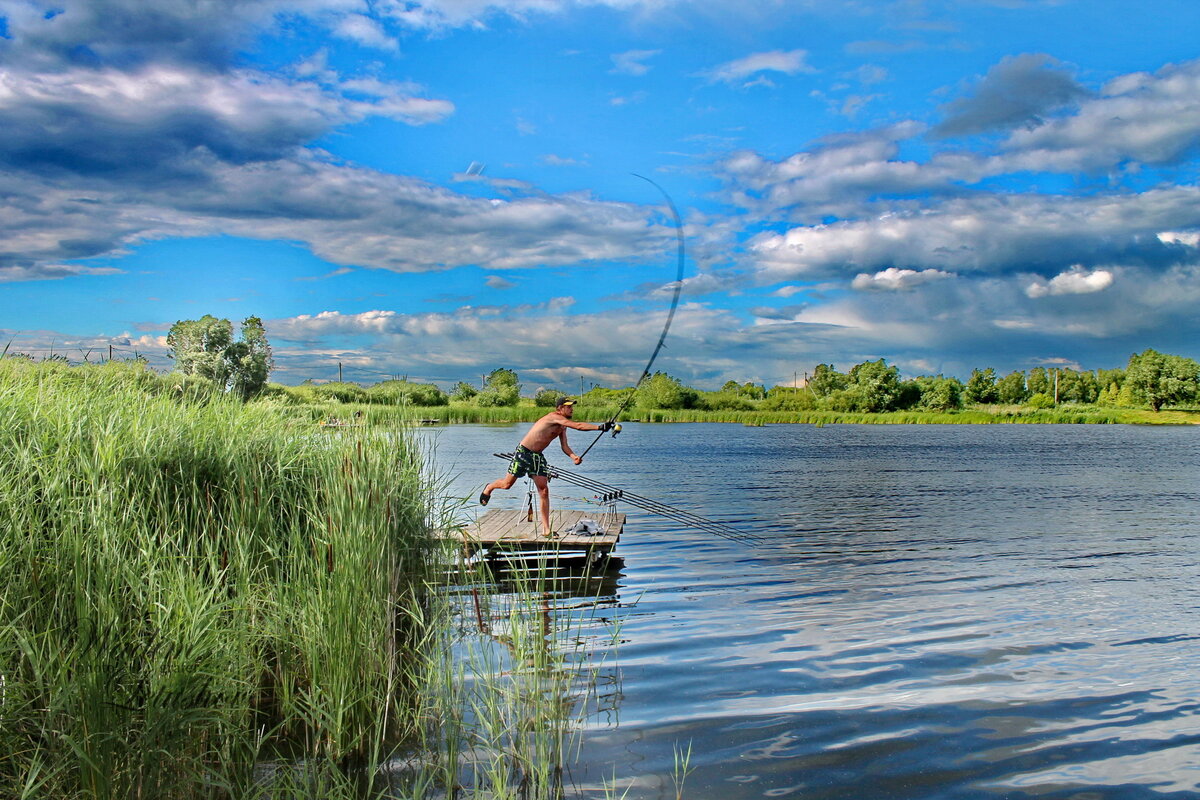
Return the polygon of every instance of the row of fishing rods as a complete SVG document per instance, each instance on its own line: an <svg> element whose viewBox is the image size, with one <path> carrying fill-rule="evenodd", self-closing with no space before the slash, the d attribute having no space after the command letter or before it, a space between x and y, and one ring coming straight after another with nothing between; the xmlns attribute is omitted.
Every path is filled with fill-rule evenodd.
<svg viewBox="0 0 1200 800"><path fill-rule="evenodd" d="M556 478L595 493L597 499L603 503L621 501L638 508L676 521L703 532L711 533L730 540L744 542L752 542L761 541L761 537L751 535L715 521L643 496L609 485L590 477L558 467L549 467L550 478ZM515 453L493 453L497 457L510 461L515 457Z"/></svg>

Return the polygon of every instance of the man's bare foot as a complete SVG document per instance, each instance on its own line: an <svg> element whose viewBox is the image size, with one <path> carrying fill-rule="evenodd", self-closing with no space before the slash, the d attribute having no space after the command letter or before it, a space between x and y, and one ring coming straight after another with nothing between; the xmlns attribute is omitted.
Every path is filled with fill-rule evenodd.
<svg viewBox="0 0 1200 800"><path fill-rule="evenodd" d="M479 497L479 501L480 505L485 506L489 504L490 498L490 494L486 492L481 492Z"/></svg>

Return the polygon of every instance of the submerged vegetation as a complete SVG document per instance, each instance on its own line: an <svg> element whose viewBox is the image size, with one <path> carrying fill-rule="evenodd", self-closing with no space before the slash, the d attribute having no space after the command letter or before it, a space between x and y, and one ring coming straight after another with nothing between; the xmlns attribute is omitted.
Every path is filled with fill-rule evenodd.
<svg viewBox="0 0 1200 800"><path fill-rule="evenodd" d="M419 454L408 438L389 433L329 439L266 403L246 403L208 383L155 374L138 362L79 367L0 357L0 567L6 582L0 601L0 796L76 798L412 797L475 796L555 797L576 705L570 687L581 673L530 610L547 603L531 590L510 595L509 609L483 617L495 604L471 594L433 533L443 515ZM503 641L508 654L498 663L492 644Z"/></svg>

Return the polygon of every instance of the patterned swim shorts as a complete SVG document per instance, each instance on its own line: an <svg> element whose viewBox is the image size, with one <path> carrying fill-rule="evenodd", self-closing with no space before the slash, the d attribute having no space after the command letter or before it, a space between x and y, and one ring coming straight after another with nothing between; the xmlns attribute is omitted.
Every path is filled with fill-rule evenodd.
<svg viewBox="0 0 1200 800"><path fill-rule="evenodd" d="M519 478L525 475L550 477L548 464L543 453L533 451L519 444L513 459L507 471Z"/></svg>

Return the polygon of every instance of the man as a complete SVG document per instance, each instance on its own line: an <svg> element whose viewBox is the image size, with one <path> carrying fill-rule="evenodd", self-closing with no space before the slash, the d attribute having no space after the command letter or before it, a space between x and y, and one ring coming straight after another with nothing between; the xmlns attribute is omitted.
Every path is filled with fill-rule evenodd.
<svg viewBox="0 0 1200 800"><path fill-rule="evenodd" d="M548 539L554 537L550 522L549 469L543 451L556 438L560 440L563 452L577 465L583 460L574 453L568 444L566 434L567 428L585 431L607 431L613 428L613 422L597 424L574 422L572 418L575 401L566 397L559 397L556 402L556 410L538 419L521 441L505 476L487 485L479 497L480 504L487 506L494 490L511 488L519 477L529 474L539 494L543 532Z"/></svg>

